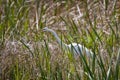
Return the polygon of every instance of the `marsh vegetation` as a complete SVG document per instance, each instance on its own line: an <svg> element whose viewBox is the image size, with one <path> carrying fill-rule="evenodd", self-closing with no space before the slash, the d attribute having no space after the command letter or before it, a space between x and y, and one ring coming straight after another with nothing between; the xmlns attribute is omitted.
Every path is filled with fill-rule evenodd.
<svg viewBox="0 0 120 80"><path fill-rule="evenodd" d="M63 1L55 0L0 0L0 80L57 80L120 80L120 70L119 72L120 66L120 26L120 1L116 0L61 0ZM68 44L75 42L85 46L89 49L94 53L94 57L90 61L85 57L79 57L76 59L71 55L67 52L63 51L58 44L53 36L49 33L45 33L41 30L46 26L56 31L61 40Z"/></svg>

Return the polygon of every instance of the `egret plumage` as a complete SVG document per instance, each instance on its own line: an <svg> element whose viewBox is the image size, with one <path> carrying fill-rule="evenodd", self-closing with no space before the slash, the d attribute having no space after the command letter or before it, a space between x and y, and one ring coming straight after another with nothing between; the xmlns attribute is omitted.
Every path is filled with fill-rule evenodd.
<svg viewBox="0 0 120 80"><path fill-rule="evenodd" d="M47 27L43 28L43 31L46 31L52 33L54 37L55 37L61 48L65 49L63 50L69 50L72 54L73 52L74 57L79 56L80 56L82 55L80 54L85 55L88 57L92 57L93 56L93 52L92 51L88 49L84 46L80 44L74 43L68 44L68 45L63 42L62 41L58 36L54 30L50 29Z"/></svg>

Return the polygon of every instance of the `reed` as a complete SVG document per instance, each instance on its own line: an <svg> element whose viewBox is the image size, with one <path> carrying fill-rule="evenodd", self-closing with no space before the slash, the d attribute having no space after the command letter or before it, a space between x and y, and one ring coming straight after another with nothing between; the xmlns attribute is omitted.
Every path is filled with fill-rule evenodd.
<svg viewBox="0 0 120 80"><path fill-rule="evenodd" d="M120 78L119 74L120 74L119 68L120 62L120 40L119 13L120 15L119 8L119 0L108 1L110 0L86 0L82 1L72 0L66 0L62 1L54 0L49 1L41 0L2 0L0 2L1 7L0 8L0 80L8 80L6 79L15 80L31 80L29 79L38 80L119 80ZM60 48L60 46L55 42L55 38L50 34L46 33L46 35L42 30L44 26L48 26L52 29L56 31L59 37L60 35L61 40L68 44L74 42L79 43L85 46L89 49L91 49L94 54L92 59L90 60L86 57L82 56L75 59L72 55L68 54L71 52L66 52Z"/></svg>

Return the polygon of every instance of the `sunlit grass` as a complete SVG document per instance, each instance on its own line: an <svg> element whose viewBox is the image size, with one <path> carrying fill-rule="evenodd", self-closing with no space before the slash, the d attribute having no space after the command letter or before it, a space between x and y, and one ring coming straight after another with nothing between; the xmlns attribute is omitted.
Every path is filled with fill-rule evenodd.
<svg viewBox="0 0 120 80"><path fill-rule="evenodd" d="M12 80L27 80L31 79L36 80L116 80L120 79L119 73L120 74L119 68L120 62L120 33L119 12L120 8L118 7L119 3L117 0L111 1L106 0L104 1L95 0L91 1L72 1L74 0L66 1L59 1L55 0L47 2L48 1L42 1L38 0L34 1L24 0L5 0L7 1L2 0L0 3L1 6L0 11L0 79L3 80L9 79ZM83 56L74 59L73 55L71 55L69 51L67 52L61 49L57 43L54 37L49 33L45 33L41 30L46 26L56 31L59 36L65 43L69 44L74 42L79 43L85 46L89 49L91 49L94 54L93 59L88 59Z"/></svg>

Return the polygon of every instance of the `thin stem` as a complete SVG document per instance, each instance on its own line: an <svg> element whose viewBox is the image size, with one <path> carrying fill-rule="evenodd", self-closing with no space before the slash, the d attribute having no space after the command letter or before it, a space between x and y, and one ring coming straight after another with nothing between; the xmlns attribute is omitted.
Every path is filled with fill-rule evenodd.
<svg viewBox="0 0 120 80"><path fill-rule="evenodd" d="M50 31L55 37L57 41L60 45L61 48L66 49L67 48L67 44L66 44L63 42L61 40L56 33L56 32L51 29L49 29L49 33Z"/></svg>

